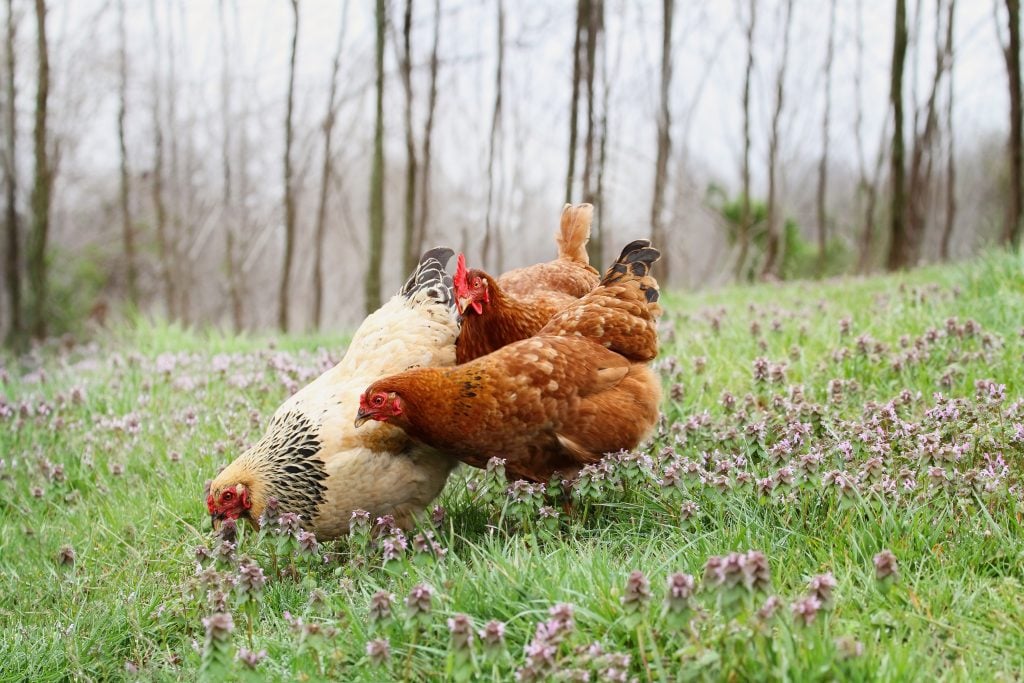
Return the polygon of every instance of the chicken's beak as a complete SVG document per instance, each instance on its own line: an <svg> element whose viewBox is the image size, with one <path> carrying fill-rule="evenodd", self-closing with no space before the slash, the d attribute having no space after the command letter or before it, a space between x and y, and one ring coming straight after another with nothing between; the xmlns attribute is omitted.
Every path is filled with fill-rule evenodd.
<svg viewBox="0 0 1024 683"><path fill-rule="evenodd" d="M211 513L210 517L211 519L211 525L214 532L218 531L224 518L223 514Z"/></svg>
<svg viewBox="0 0 1024 683"><path fill-rule="evenodd" d="M460 315L464 315L465 311L472 302L472 298L466 297L456 296L456 302L457 310Z"/></svg>
<svg viewBox="0 0 1024 683"><path fill-rule="evenodd" d="M360 408L357 413L354 423L354 427L358 428L368 420L372 419L372 414L363 410L364 409Z"/></svg>

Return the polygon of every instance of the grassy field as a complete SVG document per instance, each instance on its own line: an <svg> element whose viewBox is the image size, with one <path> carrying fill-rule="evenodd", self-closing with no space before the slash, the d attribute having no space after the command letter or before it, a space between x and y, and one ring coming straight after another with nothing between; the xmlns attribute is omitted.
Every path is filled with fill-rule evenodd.
<svg viewBox="0 0 1024 683"><path fill-rule="evenodd" d="M732 289L706 295L668 296L660 369L665 379L665 419L653 444L585 471L565 507L556 492L503 484L501 473L461 470L448 482L433 526L403 537L395 532L303 549L290 535L244 533L234 549L212 537L201 496L203 482L256 438L278 402L341 357L345 338L238 339L146 325L87 346L48 347L18 362L8 359L0 390L0 680L369 680L690 680L1017 680L1024 668L1024 457L1024 258L999 254L965 265L879 278Z"/></svg>

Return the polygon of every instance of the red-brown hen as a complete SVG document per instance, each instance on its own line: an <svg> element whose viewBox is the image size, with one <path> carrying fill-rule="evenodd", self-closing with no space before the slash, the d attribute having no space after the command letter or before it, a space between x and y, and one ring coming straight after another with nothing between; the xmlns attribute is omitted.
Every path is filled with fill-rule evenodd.
<svg viewBox="0 0 1024 683"><path fill-rule="evenodd" d="M553 317L535 337L515 342L479 359L450 368L419 368L385 378L371 384L362 395L356 425L371 419L388 422L405 430L413 439L435 447L471 465L482 468L492 456L506 459L505 472L516 478L546 483L555 474L572 478L582 466L596 461L607 453L636 447L650 432L657 420L661 383L646 364L658 354L656 319L660 312L657 284L648 271L660 254L644 240L628 245L594 290Z"/></svg>
<svg viewBox="0 0 1024 683"><path fill-rule="evenodd" d="M555 260L509 271L496 279L479 269L466 269L464 256L459 254L454 282L459 312L463 316L461 329L456 348L456 363L464 363L492 352L506 345L535 335L554 315L594 289L599 279L598 271L590 266L586 248L590 233L593 211L591 204L573 206L566 204L562 212L560 229L556 237L558 256Z"/></svg>

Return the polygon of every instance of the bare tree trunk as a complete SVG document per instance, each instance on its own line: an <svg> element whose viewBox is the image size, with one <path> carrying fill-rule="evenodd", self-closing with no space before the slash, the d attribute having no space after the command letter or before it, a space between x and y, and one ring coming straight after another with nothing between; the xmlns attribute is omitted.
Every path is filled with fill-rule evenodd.
<svg viewBox="0 0 1024 683"><path fill-rule="evenodd" d="M900 269L910 265L910 246L906 227L905 206L905 179L903 125L903 79L908 37L905 0L896 0L895 9L893 54L890 89L890 103L893 113L893 129L891 161L891 190L890 212L891 240L887 264L890 270Z"/></svg>
<svg viewBox="0 0 1024 683"><path fill-rule="evenodd" d="M767 207L768 230L766 256L761 276L781 277L784 258L784 228L780 226L778 191L778 154L780 139L780 124L784 107L785 79L789 51L793 0L786 0L783 9L783 50L776 77L776 101L772 118L769 144L768 173L769 189Z"/></svg>
<svg viewBox="0 0 1024 683"><path fill-rule="evenodd" d="M35 0L35 11L37 26L37 86L33 140L35 164L33 189L31 195L32 219L32 231L29 242L28 265L29 284L32 296L32 332L36 338L46 337L47 329L48 278L46 254L50 220L51 193L53 178L53 173L48 156L48 141L47 125L49 90L49 58L46 31L46 10L45 0Z"/></svg>
<svg viewBox="0 0 1024 683"><path fill-rule="evenodd" d="M173 32L174 22L168 5L167 25L168 29L167 49L168 53L168 80L167 84L168 106L167 112L170 154L170 167L169 171L171 198L169 209L172 230L169 239L176 297L175 304L178 318L187 325L191 319L191 266L189 260L186 222L181 214L191 202L191 191L186 187L187 194L183 194L183 186L181 170L181 147L180 143L181 127L177 114L178 90L179 85L176 76L176 66L178 59L176 52L176 40Z"/></svg>
<svg viewBox="0 0 1024 683"><path fill-rule="evenodd" d="M584 142L584 164L582 174L582 197L584 202L593 203L594 198L595 158L596 119L595 112L595 91L596 59L599 39L603 23L603 0L589 0L588 15L586 19L586 36L584 57L585 73L587 127Z"/></svg>
<svg viewBox="0 0 1024 683"><path fill-rule="evenodd" d="M159 268L168 317L174 318L177 296L173 271L173 259L167 233L167 211L164 194L164 144L162 114L163 110L162 103L161 43L156 8L156 0L151 0L150 4L155 60L155 67L153 77L153 93L152 122L154 138L154 164L152 174L152 198L154 206Z"/></svg>
<svg viewBox="0 0 1024 683"><path fill-rule="evenodd" d="M365 305L367 314L377 309L381 302L381 268L383 244L384 216L384 198L383 194L384 170L383 137L384 56L385 42L386 8L385 0L377 0L375 13L376 29L376 98L374 146L370 188L370 250L365 283Z"/></svg>
<svg viewBox="0 0 1024 683"><path fill-rule="evenodd" d="M827 191L832 93L832 70L834 56L836 0L831 0L829 12L829 29L824 69L825 85L825 103L822 124L822 154L819 165L818 174L818 186L816 198L818 229L818 255L817 272L819 276L823 276L826 268L828 232L827 219Z"/></svg>
<svg viewBox="0 0 1024 683"><path fill-rule="evenodd" d="M498 138L501 133L504 60L505 52L505 20L503 0L497 0L497 64L495 74L495 97L490 132L488 163L488 186L486 207L485 230L482 247L482 257L485 262L494 264L498 272L503 271L500 227L494 214L494 197L498 171L495 167L499 152L500 142ZM491 256L492 250L496 252L492 261Z"/></svg>
<svg viewBox="0 0 1024 683"><path fill-rule="evenodd" d="M333 158L332 137L337 114L337 91L341 57L347 25L347 17L349 2L343 4L342 15L336 47L333 59L327 109L323 125L324 141L323 163L315 232L315 253L313 277L313 305L312 318L314 329L319 329L322 321L323 275L323 257L326 226L326 211L329 187L333 169Z"/></svg>
<svg viewBox="0 0 1024 683"><path fill-rule="evenodd" d="M955 223L955 218L957 209L956 190L956 158L953 116L954 102L954 61L952 37L954 34L955 0L949 0L947 11L947 40L946 45L947 91L945 116L947 152L945 221L940 246L940 259L947 262L950 257L950 245Z"/></svg>
<svg viewBox="0 0 1024 683"><path fill-rule="evenodd" d="M137 308L139 302L138 297L137 270L135 250L135 239L130 206L130 176L126 140L127 88L127 42L125 22L125 0L118 0L119 67L119 104L117 118L118 139L120 158L120 202L123 244L126 266L128 301Z"/></svg>
<svg viewBox="0 0 1024 683"><path fill-rule="evenodd" d="M285 252L278 301L278 326L282 332L288 332L288 299L292 262L294 257L296 222L296 207L293 184L292 149L294 138L293 116L294 106L294 90L299 22L298 0L291 0L293 19L293 29L291 45L285 124L285 146L283 158L284 187L285 239Z"/></svg>
<svg viewBox="0 0 1024 683"><path fill-rule="evenodd" d="M857 272L867 273L873 243L875 210L877 194L877 180L880 174L884 155L885 140L887 136L884 125L876 157L875 172L869 179L863 139L863 88L864 52L863 0L857 0L855 28L856 63L854 74L855 102L855 115L854 132L856 141L858 162L858 195L863 201L863 223L860 238Z"/></svg>
<svg viewBox="0 0 1024 683"><path fill-rule="evenodd" d="M1024 199L1022 195L1024 179L1024 136L1022 116L1022 102L1020 56L1020 0L1005 0L1007 11L1008 39L1003 46L1003 54L1006 65L1009 87L1010 109L1010 133L1008 147L1010 163L1010 188L1008 209L1003 234L1003 243L1015 246L1019 244L1022 218L1024 214Z"/></svg>
<svg viewBox="0 0 1024 683"><path fill-rule="evenodd" d="M237 207L236 234L242 237L236 245L236 279L239 295L243 302L247 300L248 286L248 272L261 248L258 240L253 233L255 226L251 220L250 205L250 153L251 135L249 130L251 114L251 98L244 94L239 100L240 110L237 115L236 133L238 140L237 146L236 169L233 175L237 186ZM234 6L235 36L241 35L241 18L237 2ZM268 229L265 234L271 234Z"/></svg>
<svg viewBox="0 0 1024 683"><path fill-rule="evenodd" d="M225 15L225 0L220 0L218 4L218 14L221 36L221 103L222 125L222 173L224 196L223 224L225 237L225 252L224 261L233 327L236 332L243 328L243 304L239 283L240 270L237 255L237 218L231 160L232 154L232 129L236 125L232 110L230 56L227 25Z"/></svg>
<svg viewBox="0 0 1024 683"><path fill-rule="evenodd" d="M573 203L573 187L575 179L576 150L578 139L578 125L580 90L583 66L583 35L590 12L589 8L590 0L577 0L577 15L575 37L573 51L573 66L570 111L570 122L567 177L566 182L566 203Z"/></svg>
<svg viewBox="0 0 1024 683"><path fill-rule="evenodd" d="M660 85L659 92L659 106L657 118L657 138L655 176L651 211L652 243L662 250L662 262L659 266L660 277L667 282L670 276L669 257L664 211L665 189L668 179L668 162L671 152L671 139L670 135L671 117L669 102L673 68L672 59L672 40L674 5L674 0L663 0L662 45Z"/></svg>
<svg viewBox="0 0 1024 683"><path fill-rule="evenodd" d="M754 34L756 26L756 0L750 0L748 22L746 26L747 57L742 98L743 116L743 151L741 213L737 239L739 243L739 252L735 269L735 277L740 280L743 276L749 249L752 217L751 212L751 179L750 166L751 136L750 125L751 121L750 94L754 60Z"/></svg>
<svg viewBox="0 0 1024 683"><path fill-rule="evenodd" d="M607 146L609 123L610 96L612 79L609 74L607 60L606 34L604 30L604 4L601 0L601 29L599 49L601 60L601 77L602 93L601 112L598 123L599 135L596 183L593 203L595 207L596 218L587 247L590 263L599 269L604 265L604 185L607 162Z"/></svg>
<svg viewBox="0 0 1024 683"><path fill-rule="evenodd" d="M5 154L4 158L6 209L6 281L10 315L10 326L6 337L8 345L18 350L22 348L24 341L24 333L22 315L20 237L17 204L17 161L16 146L17 142L16 75L16 62L15 47L17 32L12 0L7 0L7 26L5 46L6 66L6 98L4 115L5 125Z"/></svg>
<svg viewBox="0 0 1024 683"><path fill-rule="evenodd" d="M406 0L402 28L402 48L399 54L399 67L405 99L406 175L403 242L404 265L403 272L412 272L418 262L420 255L415 245L417 175L418 171L417 151L413 123L413 102L414 96L411 77L412 65L411 45L412 11L413 0Z"/></svg>
<svg viewBox="0 0 1024 683"><path fill-rule="evenodd" d="M952 38L952 25L947 22L943 33L943 4L936 1L935 44L935 63L932 83L923 113L923 128L915 130L907 190L907 226L909 263L915 263L919 258L926 227L929 199L931 193L935 140L938 130L939 115L937 106L939 93L945 73L951 60ZM915 122L921 115L915 110Z"/></svg>
<svg viewBox="0 0 1024 683"><path fill-rule="evenodd" d="M432 140L438 91L437 86L437 79L439 68L439 50L441 9L440 0L435 0L434 9L433 41L429 69L430 73L426 123L424 127L422 155L422 164L420 196L420 207L417 228L414 242L417 255L423 252L429 224L430 172L431 168Z"/></svg>

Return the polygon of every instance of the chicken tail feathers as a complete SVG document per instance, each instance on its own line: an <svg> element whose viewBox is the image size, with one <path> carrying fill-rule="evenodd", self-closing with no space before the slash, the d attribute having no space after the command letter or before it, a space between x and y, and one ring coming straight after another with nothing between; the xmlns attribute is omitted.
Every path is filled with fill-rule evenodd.
<svg viewBox="0 0 1024 683"><path fill-rule="evenodd" d="M446 247L437 247L424 252L417 266L400 291L401 295L407 299L411 299L417 292L425 292L430 299L446 305L454 310L455 302L452 277L446 272L446 266L454 254L454 250Z"/></svg>
<svg viewBox="0 0 1024 683"><path fill-rule="evenodd" d="M567 204L563 207L559 232L556 236L556 242L558 246L558 258L580 262L584 265L589 265L589 258L586 247L590 237L593 214L593 206L589 204L583 204L575 205Z"/></svg>
<svg viewBox="0 0 1024 683"><path fill-rule="evenodd" d="M661 312L657 282L650 274L652 264L660 258L660 252L646 240L637 240L626 246L595 289L552 318L539 334L561 336L581 336L592 340L634 362L648 362L657 356L658 340L656 321Z"/></svg>
<svg viewBox="0 0 1024 683"><path fill-rule="evenodd" d="M641 288L648 303L654 303L658 301L659 295L657 284L650 275L652 265L660 258L661 253L658 249L654 248L648 240L636 240L625 246L618 258L606 272L600 284L605 287L630 277L641 281Z"/></svg>

